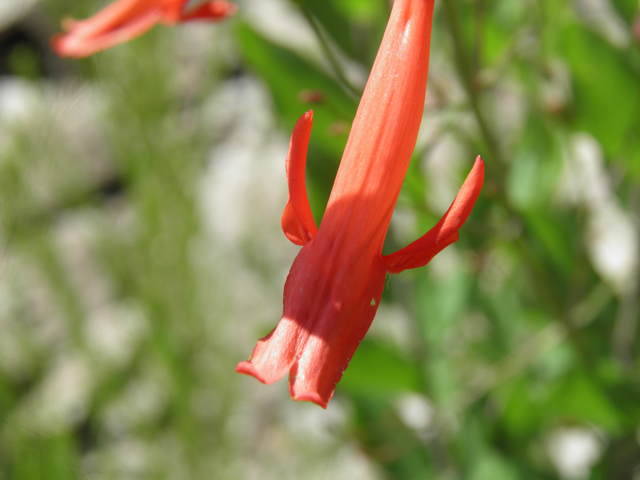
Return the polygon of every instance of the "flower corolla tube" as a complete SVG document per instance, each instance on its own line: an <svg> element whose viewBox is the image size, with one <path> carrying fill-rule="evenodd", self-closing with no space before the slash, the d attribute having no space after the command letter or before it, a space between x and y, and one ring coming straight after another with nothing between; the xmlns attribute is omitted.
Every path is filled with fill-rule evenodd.
<svg viewBox="0 0 640 480"><path fill-rule="evenodd" d="M51 47L58 56L79 58L86 57L141 36L158 23L171 25L181 22L197 20L210 21L220 21L236 13L237 6L225 0L213 0L203 2L193 8L188 8L189 0L118 0L86 20L77 20L66 17L61 24L65 33L54 35L51 40Z"/></svg>
<svg viewBox="0 0 640 480"><path fill-rule="evenodd" d="M259 340L249 360L239 363L235 371L252 376L267 385L289 373L290 395L295 400L311 401L326 408L336 386L354 353L370 326L380 303L386 275L426 265L437 253L458 239L458 231L469 215L483 185L484 165L479 156L448 211L432 229L419 239L393 254L382 255L383 244L416 141L424 106L427 79L434 0L395 0L388 25L357 111L320 228L316 228L307 196L305 184L305 164L312 123L312 112L304 113L294 128L286 162L289 197L282 218L282 230L292 242L302 247L292 266L284 287L284 306L282 319L270 334Z"/></svg>

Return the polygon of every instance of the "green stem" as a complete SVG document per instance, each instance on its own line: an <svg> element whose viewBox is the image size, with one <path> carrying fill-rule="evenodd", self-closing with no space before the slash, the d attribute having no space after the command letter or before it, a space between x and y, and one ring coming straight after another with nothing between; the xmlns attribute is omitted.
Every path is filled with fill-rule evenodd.
<svg viewBox="0 0 640 480"><path fill-rule="evenodd" d="M610 289L602 283L598 283L592 290L581 302L574 306L565 319L552 323L524 342L501 360L486 368L467 383L461 390L453 403L453 411L457 416L465 409L508 380L523 371L551 350L572 336L575 332L583 329L591 325L614 298Z"/></svg>
<svg viewBox="0 0 640 480"><path fill-rule="evenodd" d="M314 31L338 81L348 95L359 100L362 92L358 88L354 87L347 77L341 64L331 46L329 42L326 34L319 23L305 5L301 5L302 12Z"/></svg>
<svg viewBox="0 0 640 480"><path fill-rule="evenodd" d="M453 41L455 63L470 102L472 110L477 121L483 138L494 161L489 163L488 167L492 169L492 173L496 175L501 184L503 179L503 171L502 167L505 163L501 149L497 140L494 136L480 107L480 98L477 86L476 77L476 73L466 54L466 50L461 23L456 1L450 0L446 0L442 5L445 20Z"/></svg>

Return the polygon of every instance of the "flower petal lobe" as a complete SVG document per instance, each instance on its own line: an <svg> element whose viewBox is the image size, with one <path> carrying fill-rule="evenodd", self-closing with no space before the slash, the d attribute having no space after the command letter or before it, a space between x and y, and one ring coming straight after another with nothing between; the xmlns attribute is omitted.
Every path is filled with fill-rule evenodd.
<svg viewBox="0 0 640 480"><path fill-rule="evenodd" d="M306 160L313 119L313 111L308 111L299 119L294 128L286 161L286 170L289 193L288 200L284 210L281 222L284 234L294 244L302 246L315 237L317 233L317 228L313 218L306 190L305 177Z"/></svg>
<svg viewBox="0 0 640 480"><path fill-rule="evenodd" d="M451 244L458 240L458 232L468 217L478 197L484 181L484 164L482 159L478 156L472 169L449 209L435 226L423 236L397 252L383 257L389 273L398 273L404 270L424 266L438 253Z"/></svg>

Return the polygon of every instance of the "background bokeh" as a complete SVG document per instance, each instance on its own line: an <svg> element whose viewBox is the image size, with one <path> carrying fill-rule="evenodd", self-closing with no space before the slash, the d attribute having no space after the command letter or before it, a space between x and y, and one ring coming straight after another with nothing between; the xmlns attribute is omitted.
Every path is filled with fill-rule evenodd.
<svg viewBox="0 0 640 480"><path fill-rule="evenodd" d="M294 120L312 107L315 119L306 175L314 216L320 221L356 107L390 12L389 0L238 0L239 15L224 23L158 27L139 39L81 61L56 59L47 44L63 16L86 18L106 4L99 0L0 0L0 479L306 479L392 480L640 479L639 257L640 253L640 6L637 0L438 0L436 4L429 85L421 132L384 250L389 253L417 238L446 210L478 153L488 166L484 190L458 241L426 267L390 277L376 321L355 355L328 409L289 400L286 379L268 387L233 371L281 317L283 283L297 250L280 232L280 216L287 197L283 163Z"/></svg>

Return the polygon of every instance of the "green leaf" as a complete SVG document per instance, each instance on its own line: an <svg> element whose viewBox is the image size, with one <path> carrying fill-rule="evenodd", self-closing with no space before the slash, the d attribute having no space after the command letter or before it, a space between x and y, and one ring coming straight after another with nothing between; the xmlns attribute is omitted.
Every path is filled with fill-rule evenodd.
<svg viewBox="0 0 640 480"><path fill-rule="evenodd" d="M635 15L637 14L638 4L637 0L613 0L613 4L618 12L624 19L630 23L633 21Z"/></svg>
<svg viewBox="0 0 640 480"><path fill-rule="evenodd" d="M352 26L348 18L344 16L345 11L335 7L332 3L325 0L300 0L304 8L306 8L322 26L327 33L330 39L335 42L342 50L350 56L354 56L355 53L352 42L353 36Z"/></svg>
<svg viewBox="0 0 640 480"><path fill-rule="evenodd" d="M357 349L340 383L340 387L354 394L365 394L385 397L402 392L419 391L420 377L416 366L407 361L394 349L388 346L384 346L372 341L364 340Z"/></svg>
<svg viewBox="0 0 640 480"><path fill-rule="evenodd" d="M291 127L304 112L310 109L310 105L301 100L299 94L305 91L318 91L325 97L321 102L313 105L314 115L314 127L312 133L312 144L314 137L320 140L319 144L327 146L340 157L344 148L345 139L329 132L331 124L339 120L350 122L354 116L358 101L349 97L334 79L309 62L290 50L277 45L267 40L244 23L237 23L237 37L244 59L250 68L266 82L271 91L278 110Z"/></svg>
<svg viewBox="0 0 640 480"><path fill-rule="evenodd" d="M530 213L525 216L527 227L530 228L536 239L540 244L538 258L548 257L553 261L554 267L558 269L566 278L570 275L578 255L576 249L576 239L570 237L571 234L575 234L576 229L567 229L566 226L572 226L576 223L572 217L564 219L559 213L555 215L547 210Z"/></svg>
<svg viewBox="0 0 640 480"><path fill-rule="evenodd" d="M624 61L624 56L612 46L599 36L574 22L564 32L564 53L572 71L575 102L575 129L589 131L600 141L607 155L611 156L618 152L636 119L640 91L636 72Z"/></svg>
<svg viewBox="0 0 640 480"><path fill-rule="evenodd" d="M521 210L534 210L539 211L545 209L549 206L556 184L556 180L561 170L561 153L560 142L551 125L543 117L533 112L528 120L520 146L513 159L508 177L508 194L512 204Z"/></svg>
<svg viewBox="0 0 640 480"><path fill-rule="evenodd" d="M298 119L304 112L313 109L314 115L314 122L310 140L307 164L307 176L310 182L309 189L310 202L317 224L320 221L346 142L351 123L357 107L357 101L348 96L334 79L292 51L268 41L245 24L239 23L237 30L237 38L244 58L248 66L265 81L271 92L279 114L285 120L287 129L291 130ZM306 91L320 92L324 98L321 102L313 104L305 103L300 99L300 94Z"/></svg>
<svg viewBox="0 0 640 480"><path fill-rule="evenodd" d="M517 480L521 478L516 467L501 456L496 453L490 452L492 453L485 453L473 467L468 478L470 480Z"/></svg>
<svg viewBox="0 0 640 480"><path fill-rule="evenodd" d="M516 437L526 437L531 435L540 425L540 412L544 412L544 408L541 408L540 403L543 399L538 396L533 396L531 392L532 382L530 376L522 375L504 385L497 391L497 395L502 398L505 403L503 414L504 424L510 434Z"/></svg>
<svg viewBox="0 0 640 480"><path fill-rule="evenodd" d="M611 401L605 392L583 372L575 371L562 386L555 396L551 406L558 416L580 421L589 422L604 428L610 432L619 431L622 423L616 406Z"/></svg>

